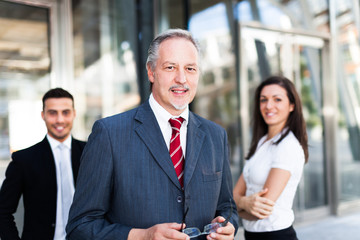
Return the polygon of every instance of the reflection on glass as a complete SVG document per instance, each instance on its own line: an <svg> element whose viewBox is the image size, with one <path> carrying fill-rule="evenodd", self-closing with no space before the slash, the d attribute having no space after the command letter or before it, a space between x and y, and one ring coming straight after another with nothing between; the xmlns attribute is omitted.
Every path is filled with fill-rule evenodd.
<svg viewBox="0 0 360 240"><path fill-rule="evenodd" d="M291 1L282 1L260 0L255 1L243 0L236 4L236 9L239 21L243 23L250 23L255 21L264 26L273 27L283 29L299 28L313 30L323 32L329 32L328 0L304 1L295 0ZM349 5L349 1L337 1L342 3L347 2ZM341 15L341 10L337 14Z"/></svg>
<svg viewBox="0 0 360 240"><path fill-rule="evenodd" d="M49 36L49 13L48 9L3 1L0 1L0 92L0 160L10 160L10 152L18 150L27 147L39 141L45 136L46 130L40 115L42 108L41 98L43 93L48 90L50 84L49 71L50 73Z"/></svg>
<svg viewBox="0 0 360 240"><path fill-rule="evenodd" d="M184 28L185 21L184 16L185 18L185 12L184 1L180 0L170 0L172 1L164 0L158 0L156 6L159 8L154 11L160 13L155 16L156 20L157 28L157 32L161 33L162 32L170 28Z"/></svg>
<svg viewBox="0 0 360 240"><path fill-rule="evenodd" d="M203 6L210 5L201 11L194 13L190 19L189 24L189 29L200 44L201 48L201 57L200 61L202 78L199 82L198 91L196 97L191 106L192 110L198 114L219 124L227 130L230 149L230 162L234 179L234 182L239 175L241 155L240 150L240 131L238 125L238 118L239 114L236 78L235 59L233 48L232 39L227 17L227 5L220 3L212 6L208 3Z"/></svg>
<svg viewBox="0 0 360 240"><path fill-rule="evenodd" d="M337 82L339 97L339 111L337 139L336 143L337 147L338 158L340 161L340 191L340 197L342 201L351 201L359 198L360 194L360 189L358 184L360 181L360 149L359 145L360 141L360 54L359 34L357 26L354 23L356 22L353 8L349 1L336 1L338 14L337 21L338 25L339 65L338 70L340 77Z"/></svg>
<svg viewBox="0 0 360 240"><path fill-rule="evenodd" d="M323 148L324 144L323 133L323 121L321 117L321 82L320 83L321 73L319 67L321 60L321 50L311 47L305 47L303 46L299 48L300 52L300 89L304 116L306 123L308 136L309 154L309 161L304 169L304 184L303 188L304 192L304 207L308 209L324 205L326 205L324 169L325 169Z"/></svg>
<svg viewBox="0 0 360 240"><path fill-rule="evenodd" d="M277 27L285 29L290 29L292 26L292 24L289 16L283 12L280 8L274 5L271 1L265 0L256 0L259 11L260 19L263 24L266 25L273 27Z"/></svg>
<svg viewBox="0 0 360 240"><path fill-rule="evenodd" d="M136 36L136 10L134 1L122 1L110 0L102 1L98 0L87 1L82 0L73 2L74 52L75 92L79 108L77 109L78 131L82 131L83 136L87 138L93 124L97 119L125 111L134 107L140 103L140 97L138 91L137 77L135 55L137 45Z"/></svg>
<svg viewBox="0 0 360 240"><path fill-rule="evenodd" d="M251 6L249 2L250 1L240 1L236 6L237 15L238 15L240 23L241 22L249 22L253 20L254 20L252 15Z"/></svg>

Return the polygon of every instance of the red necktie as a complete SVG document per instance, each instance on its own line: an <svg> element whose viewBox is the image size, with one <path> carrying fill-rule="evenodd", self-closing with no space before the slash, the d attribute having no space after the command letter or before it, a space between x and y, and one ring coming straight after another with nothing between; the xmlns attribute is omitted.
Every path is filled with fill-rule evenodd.
<svg viewBox="0 0 360 240"><path fill-rule="evenodd" d="M172 161L179 181L182 188L183 188L183 174L184 158L180 142L180 129L181 125L184 120L183 118L179 117L180 118L170 119L169 121L171 125L172 129L172 136L170 142L170 150L169 150Z"/></svg>

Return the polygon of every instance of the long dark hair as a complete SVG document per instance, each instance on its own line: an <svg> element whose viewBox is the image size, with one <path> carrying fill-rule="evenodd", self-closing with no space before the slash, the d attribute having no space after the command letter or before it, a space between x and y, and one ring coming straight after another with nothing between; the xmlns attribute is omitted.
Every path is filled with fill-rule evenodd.
<svg viewBox="0 0 360 240"><path fill-rule="evenodd" d="M297 92L293 83L288 79L282 76L271 76L261 83L257 88L255 92L253 119L253 134L251 144L248 155L247 154L246 159L250 159L256 151L257 145L259 141L268 131L268 126L265 122L261 114L260 109L260 96L262 89L266 86L275 84L285 89L290 103L294 105L294 109L290 113L286 123L283 129L287 128L278 141L273 144L279 144L287 135L291 130L300 143L304 151L305 158L305 162L307 162L309 157L308 150L308 139L306 129L306 124L302 112L302 106L300 98Z"/></svg>

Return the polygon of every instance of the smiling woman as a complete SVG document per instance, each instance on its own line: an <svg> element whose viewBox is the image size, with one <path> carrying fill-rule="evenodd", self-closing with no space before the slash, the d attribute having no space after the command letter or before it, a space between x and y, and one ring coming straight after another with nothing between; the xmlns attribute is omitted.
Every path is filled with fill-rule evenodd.
<svg viewBox="0 0 360 240"><path fill-rule="evenodd" d="M246 240L264 239L269 240L297 240L296 233L293 228L294 214L292 206L296 191L301 178L304 164L308 159L308 147L305 121L302 112L302 105L293 83L285 77L274 76L268 78L257 87L254 97L253 130L253 137L245 166L233 192L239 215L243 220Z"/></svg>
<svg viewBox="0 0 360 240"><path fill-rule="evenodd" d="M290 102L285 89L276 84L271 84L273 85L268 85L263 88L260 94L260 111L263 118L268 127L268 134L267 139L271 139L283 129L288 119L289 115L294 109L294 104Z"/></svg>

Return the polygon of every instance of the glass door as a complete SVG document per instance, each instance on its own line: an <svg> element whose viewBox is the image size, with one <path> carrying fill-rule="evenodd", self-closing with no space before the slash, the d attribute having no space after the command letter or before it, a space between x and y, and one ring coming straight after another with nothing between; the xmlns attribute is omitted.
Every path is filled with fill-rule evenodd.
<svg viewBox="0 0 360 240"><path fill-rule="evenodd" d="M0 107L0 157L1 161L10 159L11 152L15 151L28 146L43 138L46 132L40 115L41 109L41 100L42 94L50 87L50 77L49 10L48 8L22 4L6 1L0 1ZM34 114L36 112L40 114Z"/></svg>
<svg viewBox="0 0 360 240"><path fill-rule="evenodd" d="M12 152L30 146L44 138L46 131L45 126L41 117L42 104L41 100L43 93L49 89L50 85L51 66L50 49L50 8L45 6L23 4L18 1L4 1L0 0L0 112L0 187L5 176L5 171L10 160ZM22 230L23 212L22 200L15 215L15 220L20 231Z"/></svg>
<svg viewBox="0 0 360 240"><path fill-rule="evenodd" d="M321 37L317 37L287 32L246 26L242 26L240 32L241 45L240 50L240 84L241 112L249 112L248 116L242 115L242 128L247 142L249 145L251 132L248 126L251 126L251 117L254 92L258 84L270 75L282 74L294 82L301 96L308 134L309 140L309 152L310 158L304 169L304 176L294 203L294 209L297 211L316 208L327 205L327 201L325 183L325 165L323 127L322 104L322 90L321 90L323 74L324 50L326 42ZM297 214L297 217L301 216L301 214ZM243 149L248 149L248 145L245 148Z"/></svg>

